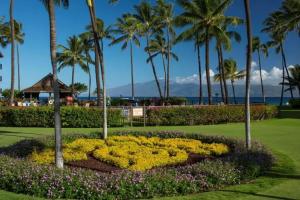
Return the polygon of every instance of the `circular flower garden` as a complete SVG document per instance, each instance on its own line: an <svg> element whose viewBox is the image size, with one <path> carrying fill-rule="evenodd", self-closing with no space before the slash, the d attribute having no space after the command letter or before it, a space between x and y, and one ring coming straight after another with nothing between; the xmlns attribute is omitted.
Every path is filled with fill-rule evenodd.
<svg viewBox="0 0 300 200"><path fill-rule="evenodd" d="M251 151L246 150L242 141L230 138L207 136L196 134L188 134L173 132L157 132L151 133L131 132L113 133L107 140L98 139L98 134L84 135L72 135L63 137L63 155L66 165L64 170L56 169L54 165L54 139L50 137L42 138L35 140L24 140L11 146L0 149L0 188L6 190L14 192L49 198L86 199L129 199L150 198L158 196L168 196L189 194L218 189L227 185L239 184L255 178L263 173L271 167L273 162L273 157L260 143L254 143Z"/></svg>

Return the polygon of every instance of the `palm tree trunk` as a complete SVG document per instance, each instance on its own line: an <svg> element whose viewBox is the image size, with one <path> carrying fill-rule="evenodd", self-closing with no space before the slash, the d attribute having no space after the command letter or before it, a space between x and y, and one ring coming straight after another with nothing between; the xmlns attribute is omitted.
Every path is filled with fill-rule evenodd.
<svg viewBox="0 0 300 200"><path fill-rule="evenodd" d="M225 96L224 92L223 79L221 61L220 51L219 44L217 47L218 61L219 62L218 67L219 72L220 76L220 81L219 79L220 85L221 94L222 98L222 101L225 102Z"/></svg>
<svg viewBox="0 0 300 200"><path fill-rule="evenodd" d="M284 92L284 88L285 74L285 70L283 61L283 57L282 59L282 84L281 93L280 106L282 106L283 102Z"/></svg>
<svg viewBox="0 0 300 200"><path fill-rule="evenodd" d="M133 57L133 53L132 40L130 40L130 52L131 68L131 85L132 89L131 87L132 95L132 99L133 101L135 97L134 84L134 70Z"/></svg>
<svg viewBox="0 0 300 200"><path fill-rule="evenodd" d="M13 14L14 4L14 0L10 0L10 20L11 38L11 80L10 103L10 107L13 104L14 100L14 88L15 76L14 78L15 72L15 65L14 67L15 61L14 63L15 59L14 55L15 53L15 36L14 19Z"/></svg>
<svg viewBox="0 0 300 200"><path fill-rule="evenodd" d="M162 60L164 72L164 98L166 98L166 94L167 80L167 73L166 66L165 62L164 55L165 54L161 53Z"/></svg>
<svg viewBox="0 0 300 200"><path fill-rule="evenodd" d="M154 63L152 57L151 59L151 54L149 50L147 52L150 59L150 64L151 62L152 69L155 79L159 94L160 98L163 100L165 99L163 98L161 89L159 81L157 75ZM146 38L147 42L147 46L149 46L149 35L147 35Z"/></svg>
<svg viewBox="0 0 300 200"><path fill-rule="evenodd" d="M247 56L246 75L246 86L245 105L245 123L246 143L246 147L249 151L251 148L251 139L250 110L250 84L251 72L252 52L252 30L251 23L250 8L250 4L249 0L244 0L245 13L246 17L247 35L248 44L247 47Z"/></svg>
<svg viewBox="0 0 300 200"><path fill-rule="evenodd" d="M264 87L262 75L262 69L261 60L260 51L258 47L257 54L258 52L259 67L260 75L261 87L262 93L263 101L264 105L266 102L265 98Z"/></svg>
<svg viewBox="0 0 300 200"><path fill-rule="evenodd" d="M101 104L101 90L100 73L100 63L98 53L99 55L97 48L95 44L95 50L94 48L95 54L95 73L96 81L97 97L97 106L100 106Z"/></svg>
<svg viewBox="0 0 300 200"><path fill-rule="evenodd" d="M235 81L231 80L232 90L233 91L234 103L237 104L235 91L234 82Z"/></svg>
<svg viewBox="0 0 300 200"><path fill-rule="evenodd" d="M19 50L19 46L17 43L17 58L18 72L18 91L20 91L20 84L21 86L20 81L20 63Z"/></svg>
<svg viewBox="0 0 300 200"><path fill-rule="evenodd" d="M169 25L167 28L167 41L168 49L167 47L168 51L167 49L168 53L167 68L167 99L169 99L170 95L170 64L171 54L170 56L171 48L170 40Z"/></svg>
<svg viewBox="0 0 300 200"><path fill-rule="evenodd" d="M90 3L94 3L95 2L87 1L87 3L89 10L94 37L95 45L97 49L98 53L97 55L100 61L101 69L102 80L103 90L103 138L106 139L107 139L107 114L106 97L106 93L105 74L105 69L103 57L102 50L100 47L98 34L97 31L96 19L95 15L95 11L93 11L94 7L94 5Z"/></svg>
<svg viewBox="0 0 300 200"><path fill-rule="evenodd" d="M221 72L224 88L225 104L228 104L229 103L228 96L228 91L226 79L224 65L223 51L222 46L219 47L220 49L221 65L221 69L222 73Z"/></svg>
<svg viewBox="0 0 300 200"><path fill-rule="evenodd" d="M288 80L290 80L290 76L289 71L287 67L286 57L285 54L284 50L283 45L284 44L280 43L281 52L282 56L285 69L287 73ZM293 91L291 84L289 84L289 88L291 96L291 98L294 98Z"/></svg>
<svg viewBox="0 0 300 200"><path fill-rule="evenodd" d="M55 161L57 168L61 168L62 169L64 164L63 160L62 149L61 128L60 104L60 97L58 81L57 75L57 71L56 50L56 27L55 22L56 24L55 17L54 0L49 0L49 9L50 31L50 44L51 60L53 73L54 97L54 110L55 132Z"/></svg>
<svg viewBox="0 0 300 200"><path fill-rule="evenodd" d="M88 73L89 77L89 92L88 99L91 100L91 74L90 69Z"/></svg>
<svg viewBox="0 0 300 200"><path fill-rule="evenodd" d="M72 96L74 96L74 90L75 92L74 88L74 84L75 72L75 66L72 66L72 82L71 80L72 84L71 82L72 86L71 88L72 92Z"/></svg>
<svg viewBox="0 0 300 200"><path fill-rule="evenodd" d="M198 68L199 84L199 105L203 104L203 98L202 83L202 74L201 63L200 50L200 46L196 41L197 54Z"/></svg>
<svg viewBox="0 0 300 200"><path fill-rule="evenodd" d="M206 56L206 74L207 84L208 100L208 104L211 105L212 103L211 87L210 74L210 68L209 64L210 66L209 59L209 29L207 26L205 36Z"/></svg>

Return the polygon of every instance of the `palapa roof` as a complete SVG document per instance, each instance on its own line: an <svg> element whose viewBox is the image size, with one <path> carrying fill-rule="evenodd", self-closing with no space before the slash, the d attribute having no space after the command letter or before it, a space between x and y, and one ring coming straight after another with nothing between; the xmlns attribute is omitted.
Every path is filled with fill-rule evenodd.
<svg viewBox="0 0 300 200"><path fill-rule="evenodd" d="M30 87L23 90L22 92L25 93L53 93L53 74L50 73L36 83ZM69 87L65 84L62 81L58 80L60 91L60 93L71 93L72 91L70 87Z"/></svg>

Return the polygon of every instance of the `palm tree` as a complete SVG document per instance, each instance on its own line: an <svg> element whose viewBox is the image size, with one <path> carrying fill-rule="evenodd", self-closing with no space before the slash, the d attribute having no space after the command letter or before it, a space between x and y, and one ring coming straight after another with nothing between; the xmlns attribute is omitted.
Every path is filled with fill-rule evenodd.
<svg viewBox="0 0 300 200"><path fill-rule="evenodd" d="M101 49L101 57L103 57L104 48L103 41L105 39L113 39L113 37L111 35L111 28L110 26L106 27L103 20L95 17L95 21L97 29L98 38L100 43L99 46ZM101 81L100 72L103 67L101 64L99 57L97 56L98 52L95 41L94 40L93 47L94 45L95 61L95 75L96 79L97 99L97 103L99 107L101 104L101 90ZM87 33L91 36L89 37L94 38L93 28L91 24L86 27ZM91 7L94 9L91 11L95 12L94 7ZM92 1L91 3L93 4L94 2ZM100 68L101 66L101 70Z"/></svg>
<svg viewBox="0 0 300 200"><path fill-rule="evenodd" d="M170 67L171 59L173 56L171 55L172 47L172 40L174 40L175 36L175 32L173 28L174 20L174 11L173 6L172 4L168 4L164 1L166 0L157 0L157 5L155 8L155 10L160 19L161 26L164 27L165 27L166 31L167 45L167 79L166 84L167 82L166 91L166 98L168 99L170 95Z"/></svg>
<svg viewBox="0 0 300 200"><path fill-rule="evenodd" d="M165 60L166 58L167 60L169 55L175 59L177 62L178 60L178 58L176 54L172 52L168 52L168 45L165 38L160 34L159 33L155 35L154 39L150 40L149 46L145 48L147 49L146 50L150 52L152 54L150 58L149 56L146 63L150 62L151 59L153 59L159 55L160 55L162 60L164 71L164 98L168 97L167 96L167 89L168 85L167 80L167 68Z"/></svg>
<svg viewBox="0 0 300 200"><path fill-rule="evenodd" d="M84 72L89 73L89 70L87 65L86 64L88 57L85 56L84 47L81 38L76 36L71 36L67 41L67 46L59 45L58 46L59 49L61 49L61 52L57 53L57 61L59 64L58 72L67 67L71 67L72 69L72 79L71 83L72 87L72 94L74 95L75 90L74 89L75 69L76 65L79 65Z"/></svg>
<svg viewBox="0 0 300 200"><path fill-rule="evenodd" d="M291 84L292 88L293 89L297 88L298 90L299 96L300 98L300 65L298 64L296 64L293 68L289 68L291 76L289 77L284 77L284 79L288 82L284 82L281 84L287 85Z"/></svg>
<svg viewBox="0 0 300 200"><path fill-rule="evenodd" d="M224 60L224 68L225 80L227 80L227 79L231 81L232 90L235 104L237 104L235 90L234 84L235 80L239 80L244 78L246 74L245 75L245 70L238 71L238 69L236 61L232 59L228 59ZM216 74L214 78L215 78L216 81L219 81L222 77L223 76L220 72L219 74Z"/></svg>
<svg viewBox="0 0 300 200"><path fill-rule="evenodd" d="M251 148L251 138L250 109L250 84L251 72L252 52L252 28L250 10L250 4L249 0L244 0L245 13L246 17L246 22L247 38L248 42L247 47L247 53L246 72L246 86L245 105L245 125L246 143L246 147L249 151Z"/></svg>
<svg viewBox="0 0 300 200"><path fill-rule="evenodd" d="M107 112L106 97L106 93L105 74L104 58L103 51L103 44L101 49L100 47L99 40L100 38L96 21L96 14L94 2L93 0L86 0L90 16L91 22L92 30L95 46L95 50L96 58L99 59L101 67L101 71L103 88L102 92L103 96L103 138L106 139L107 137ZM118 0L111 0L108 2L113 3L117 1ZM97 90L98 90L97 93L99 93L100 87L98 87Z"/></svg>
<svg viewBox="0 0 300 200"><path fill-rule="evenodd" d="M17 46L16 44L17 50L17 55L18 75L18 89L20 92L20 70L19 53L19 44L23 44L24 42L24 38L25 34L22 31L22 24L14 20L15 38L15 42L17 42ZM10 23L8 22L3 25L3 36L6 43L5 47L7 44L12 42L11 33Z"/></svg>
<svg viewBox="0 0 300 200"><path fill-rule="evenodd" d="M122 50L126 49L129 43L130 50L130 54L131 74L131 85L132 99L134 100L135 96L134 87L134 73L133 52L133 47L132 43L133 43L137 46L140 47L139 35L138 35L140 31L140 25L137 19L131 15L127 14L124 14L122 18L118 18L116 25L115 23L116 29L111 31L114 32L114 33L120 35L120 36L112 41L110 45L114 45L119 43L124 42L122 46Z"/></svg>
<svg viewBox="0 0 300 200"><path fill-rule="evenodd" d="M93 42L90 34L86 32L87 33L82 33L80 36L82 42L83 48L84 53L86 58L86 69L89 77L88 92L88 98L90 101L91 97L91 72L89 64L93 62L89 52L93 49ZM97 95L97 92L96 93Z"/></svg>
<svg viewBox="0 0 300 200"><path fill-rule="evenodd" d="M61 6L61 5L66 8L67 8L69 4L69 0L40 0L44 5L48 11L50 28L50 48L51 60L53 75L53 82L54 88L53 86L54 94L54 111L55 133L55 162L57 167L62 169L64 164L63 160L62 151L61 128L60 104L59 89L57 74L57 68L56 53L57 55L56 48L56 26L55 11L54 6Z"/></svg>
<svg viewBox="0 0 300 200"><path fill-rule="evenodd" d="M252 38L253 47L252 52L257 52L258 59L259 63L259 69L260 75L261 87L262 95L264 104L266 103L265 98L264 88L263 81L262 73L261 56L261 51L263 52L265 56L268 56L268 46L266 44L262 44L259 37L256 37Z"/></svg>
<svg viewBox="0 0 300 200"><path fill-rule="evenodd" d="M282 60L283 64L283 68L286 72L288 77L290 77L288 68L287 67L287 63L284 48L284 42L288 31L285 26L281 26L283 17L284 19L283 13L282 13L278 11L271 13L269 17L264 21L264 29L261 31L269 33L270 36L272 40L266 43L268 47L272 47L276 49L276 53L281 53ZM289 85L291 97L293 98L293 91Z"/></svg>
<svg viewBox="0 0 300 200"><path fill-rule="evenodd" d="M10 100L10 105L12 105L14 101L14 88L15 78L14 80L15 72L15 65L14 67L15 61L14 63L15 59L15 36L14 19L13 14L14 4L14 0L10 0L10 20L11 40L11 88L10 88L11 90L10 95L11 93Z"/></svg>
<svg viewBox="0 0 300 200"><path fill-rule="evenodd" d="M134 6L135 12L134 17L141 23L142 27L142 32L146 39L146 47L150 47L150 38L153 34L158 32L162 30L161 29L158 16L157 16L149 3L145 1L144 0L141 4ZM151 58L150 60L154 77L155 79L159 94L160 98L163 99L163 97L161 89L156 70L152 56L151 52L145 48L149 58Z"/></svg>
<svg viewBox="0 0 300 200"><path fill-rule="evenodd" d="M282 16L283 16L280 22L281 22L281 26L285 27L285 30L293 31L294 30L298 32L300 35L300 25L299 27L300 21L300 1L298 0L287 0L283 1L280 11L282 12Z"/></svg>
<svg viewBox="0 0 300 200"><path fill-rule="evenodd" d="M205 38L205 54L206 66L205 64L207 84L208 98L209 104L212 104L211 81L210 78L210 65L209 52L210 36L211 34L216 35L223 38L223 40L227 40L225 31L219 26L225 23L228 25L234 25L238 24L239 20L235 17L231 16L225 16L224 13L229 6L233 0L188 0L177 0L178 4L184 9L183 13L177 17L176 22L177 25L182 26L191 25L186 31L186 35L190 34L194 35L200 32L204 32Z"/></svg>

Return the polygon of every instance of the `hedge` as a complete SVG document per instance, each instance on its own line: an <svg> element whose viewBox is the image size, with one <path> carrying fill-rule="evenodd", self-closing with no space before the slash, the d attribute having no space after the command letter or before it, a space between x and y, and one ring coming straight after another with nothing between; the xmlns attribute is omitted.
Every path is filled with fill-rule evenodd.
<svg viewBox="0 0 300 200"><path fill-rule="evenodd" d="M54 111L52 107L28 107L26 108L0 108L0 126L26 127L54 127ZM61 117L62 127L83 128L89 128L100 127L102 126L103 118L102 110L97 108L70 107L61 107ZM108 126L118 126L122 125L123 116L121 110L117 109L108 109Z"/></svg>
<svg viewBox="0 0 300 200"><path fill-rule="evenodd" d="M147 111L148 120L148 124L153 125L190 125L213 124L225 123L238 122L243 122L245 117L244 112L244 106L240 105L235 106L231 105L229 106L193 106L171 107L150 107ZM277 116L278 110L276 106L256 105L251 105L251 120L257 120L268 119Z"/></svg>
<svg viewBox="0 0 300 200"><path fill-rule="evenodd" d="M193 164L182 166L174 166L158 168L144 172L132 172L125 170L116 171L113 173L105 173L77 168L70 168L67 164L64 170L60 170L51 165L40 165L31 162L26 158L34 149L39 150L49 147L54 147L54 137L47 137L35 140L24 140L8 147L0 148L0 189L17 193L21 193L52 199L60 199L64 198L69 199L143 199L164 196L184 195L219 189L225 186L237 184L250 181L266 172L273 166L274 159L271 153L261 144L254 142L252 144L252 149L248 151L245 147L243 141L231 138L215 136L208 136L196 134L187 134L179 132L117 132L112 135L136 135L150 137L175 138L184 138L197 139L209 143L215 142L227 144L231 149L229 154L221 157L204 159L203 161ZM67 135L63 136L63 142L71 141L81 137L88 138L98 138L99 134L91 135Z"/></svg>

